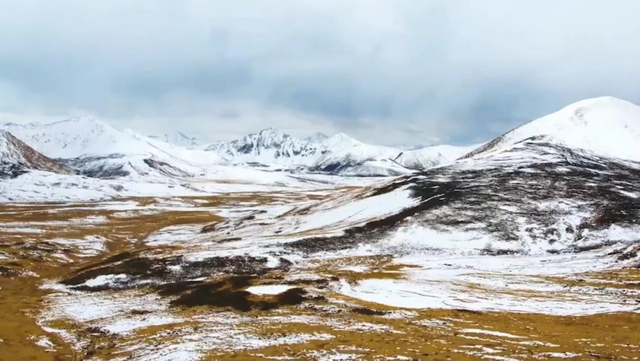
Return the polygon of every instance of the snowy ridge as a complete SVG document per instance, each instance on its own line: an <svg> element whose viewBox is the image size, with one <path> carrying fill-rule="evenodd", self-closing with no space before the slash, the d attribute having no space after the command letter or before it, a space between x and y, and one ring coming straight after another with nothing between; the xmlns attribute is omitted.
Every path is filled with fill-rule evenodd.
<svg viewBox="0 0 640 361"><path fill-rule="evenodd" d="M150 138L171 144L176 145L190 149L197 148L200 144L198 140L194 137L188 136L181 132L177 131L175 132L162 135L150 135L149 138Z"/></svg>
<svg viewBox="0 0 640 361"><path fill-rule="evenodd" d="M96 119L87 117L78 117L48 124L32 123L24 125L14 124L0 124L0 128L10 132L23 141L38 151L52 158L74 158L84 156L93 156L113 154L137 154L152 153L156 151L153 147L130 136Z"/></svg>
<svg viewBox="0 0 640 361"><path fill-rule="evenodd" d="M400 150L389 147L370 145L360 142L342 133L340 133L320 143L321 153L315 162L311 165L312 170L342 174L356 173L368 175L393 176L411 173L412 172L391 160L396 157L400 152Z"/></svg>
<svg viewBox="0 0 640 361"><path fill-rule="evenodd" d="M23 125L7 123L0 124L0 128L10 132L27 144L38 151L52 158L68 159L82 157L91 157L110 156L114 154L129 155L154 156L161 158L176 158L191 162L197 162L209 164L221 161L215 154L202 151L191 150L138 134L130 130L122 131L94 118L84 117L78 117L49 124L32 123Z"/></svg>
<svg viewBox="0 0 640 361"><path fill-rule="evenodd" d="M445 145L431 146L419 149L403 152L394 159L397 163L407 168L417 170L424 169L452 162L455 160L484 145L485 143L468 146L455 146Z"/></svg>
<svg viewBox="0 0 640 361"><path fill-rule="evenodd" d="M366 195L354 194L351 200L341 199L341 203L355 209L384 196L399 200L393 203L383 202L375 206L387 213L387 218L365 218L360 220L365 226L351 228L341 235L319 241L315 239L304 239L291 243L288 247L310 253L361 249L368 254L443 253L460 255L513 254L538 255L589 251L613 245L624 249L637 242L640 229L640 207L637 201L640 196L640 163L604 157L541 140L528 140L485 155L457 161L448 165L429 169L417 174L401 177L375 188ZM322 216L312 213L303 216L296 222L322 222L322 219L339 218L342 212L337 207L335 211L326 211ZM347 223L349 217L335 224ZM292 220L282 220L289 225Z"/></svg>
<svg viewBox="0 0 640 361"><path fill-rule="evenodd" d="M373 242L381 254L399 252L443 252L461 254L513 254L536 255L581 252L612 246L623 249L638 242L640 210L637 200L640 196L640 162L626 160L640 157L632 151L640 142L640 108L630 103L613 98L596 98L573 104L556 113L528 123L495 139L456 161L399 178L373 192L373 198L384 194L411 191L411 198L419 200L416 206L398 204L394 215L385 219L372 220L367 226L353 228L344 234L321 242L301 240L291 246L311 252L339 251ZM354 197L354 202L364 202L368 198Z"/></svg>
<svg viewBox="0 0 640 361"><path fill-rule="evenodd" d="M207 174L207 168L223 162L229 165L242 166L258 166L266 168L294 171L305 170L347 176L396 176L410 173L414 170L438 165L450 160L451 154L465 153L456 147L441 146L435 154L430 150L406 152L396 148L365 144L342 133L329 138L319 132L305 139L298 139L273 128L269 128L234 141L213 143L203 150L196 149L194 140L180 132L154 137L145 136L130 130L120 130L93 118L78 117L49 124L32 123L24 125L12 124L0 124L0 128L11 132L34 149L52 158L65 159L65 163L88 176L109 178L125 176L147 177L152 176L191 177Z"/></svg>
<svg viewBox="0 0 640 361"><path fill-rule="evenodd" d="M276 129L270 128L266 128L258 133L245 136L240 139L228 142L218 142L210 145L205 150L216 153L224 159L232 163L254 162L258 163L267 164L298 165L309 165L313 160L318 149L318 146L305 140L294 138Z"/></svg>
<svg viewBox="0 0 640 361"><path fill-rule="evenodd" d="M588 150L600 155L631 160L640 161L640 154L637 149L640 142L640 107L629 102L613 97L601 97L580 101L570 105L554 113L527 123L508 132L488 143L465 157L494 150L502 146L514 144L525 139L543 136L570 147Z"/></svg>
<svg viewBox="0 0 640 361"><path fill-rule="evenodd" d="M12 175L24 171L24 169L45 171L62 174L72 174L71 170L62 164L39 153L6 131L0 130L0 176L6 175L10 170Z"/></svg>
<svg viewBox="0 0 640 361"><path fill-rule="evenodd" d="M423 165L429 167L441 164L441 162L455 159L469 151L469 147L442 146L441 153L446 154L447 158L437 153L433 155L427 151L404 152L396 148L365 144L343 133L337 134L331 137L318 133L304 139L297 139L272 128L268 128L256 134L251 134L240 139L229 142L219 142L211 145L205 149L214 152L232 164L274 164L292 167L308 167L309 171L326 172L338 175L353 176L394 176L408 174L413 171L408 168L419 169L424 169ZM409 153L401 159L412 167L410 167L396 160L402 153Z"/></svg>
<svg viewBox="0 0 640 361"><path fill-rule="evenodd" d="M64 163L88 176L109 178L125 176L140 177L156 176L161 177L171 176L192 177L206 172L201 167L217 164L222 160L214 153L196 150L191 150L144 136L129 130L122 131L93 118L79 117L48 124L33 123L24 125L12 124L2 124L0 127L10 131L30 146L51 158L65 159Z"/></svg>

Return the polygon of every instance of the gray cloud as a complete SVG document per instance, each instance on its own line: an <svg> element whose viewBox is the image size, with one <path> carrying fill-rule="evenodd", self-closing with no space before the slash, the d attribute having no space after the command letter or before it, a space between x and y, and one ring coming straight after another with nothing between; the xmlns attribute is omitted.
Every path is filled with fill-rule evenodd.
<svg viewBox="0 0 640 361"><path fill-rule="evenodd" d="M635 46L640 38L640 2L633 0L571 0L557 1L461 0L358 0L290 1L268 0L216 1L127 1L29 0L0 4L0 111L4 119L46 119L87 112L118 125L148 132L164 132L178 129L213 139L233 137L268 126L277 126L300 136L318 130L331 133L341 131L370 142L388 143L471 142L490 138L522 122L588 96L615 95L640 104L640 47Z"/></svg>

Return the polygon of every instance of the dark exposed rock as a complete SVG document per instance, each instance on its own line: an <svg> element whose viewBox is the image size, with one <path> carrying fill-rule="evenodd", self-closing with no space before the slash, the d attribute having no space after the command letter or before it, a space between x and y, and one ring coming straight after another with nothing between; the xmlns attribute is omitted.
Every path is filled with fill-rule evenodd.
<svg viewBox="0 0 640 361"><path fill-rule="evenodd" d="M151 168L156 170L160 173L167 176L176 177L193 177L194 175L168 163L153 159L149 158L144 159L144 163Z"/></svg>
<svg viewBox="0 0 640 361"><path fill-rule="evenodd" d="M376 190L372 196L383 194L407 187L419 201L417 205L403 210L396 214L345 230L344 235L329 237L314 237L303 239L282 245L287 249L308 253L349 249L361 243L377 242L388 233L403 225L414 224L444 231L450 230L471 229L490 234L492 238L515 243L520 240L518 221L524 218L529 225L524 229L534 242L557 243L560 230L567 233L574 243L584 239L586 230L606 229L613 224L628 226L640 224L640 202L629 194L640 194L640 165L632 162L625 162L599 156L551 143L529 140L520 147L504 152L509 156L513 156L514 160L499 161L490 159L485 161L475 159L425 171L415 175L402 177ZM596 210L596 215L576 227L559 223L564 217L575 213L577 209ZM597 246L591 245L568 245L566 251L575 252L587 250L606 245L606 241ZM564 202L572 205L570 210L552 206L540 207L544 202ZM500 254L518 252L514 250L497 250L485 249L486 254Z"/></svg>
<svg viewBox="0 0 640 361"><path fill-rule="evenodd" d="M377 316L387 315L387 312L378 310L375 310L363 307L356 307L351 309L352 312L364 315Z"/></svg>
<svg viewBox="0 0 640 361"><path fill-rule="evenodd" d="M18 177L24 174L28 173L28 169L21 165L17 164L0 162L0 179L13 179Z"/></svg>
<svg viewBox="0 0 640 361"><path fill-rule="evenodd" d="M87 156L69 159L63 159L59 160L71 168L76 169L82 175L92 178L113 179L127 176L131 173L123 168L126 163L122 162L110 162L110 160L125 158L123 154L112 154L105 156Z"/></svg>
<svg viewBox="0 0 640 361"><path fill-rule="evenodd" d="M0 179L5 178L15 178L28 172L28 170L37 170L62 174L74 174L73 170L56 160L50 158L42 154L8 132L0 129Z"/></svg>
<svg viewBox="0 0 640 361"><path fill-rule="evenodd" d="M277 268L267 268L267 257L236 256L226 257L212 257L197 261L186 262L182 256L176 256L161 258L149 258L127 253L122 253L95 265L81 269L64 278L61 283L79 290L96 292L111 289L124 289L137 288L143 285L154 284L158 285L169 284L174 284L177 288L190 286L189 279L208 277L219 274L239 276L256 276L263 275L273 270L288 271L291 264L281 263ZM128 278L97 286L88 286L84 284L88 281L100 276L125 274Z"/></svg>

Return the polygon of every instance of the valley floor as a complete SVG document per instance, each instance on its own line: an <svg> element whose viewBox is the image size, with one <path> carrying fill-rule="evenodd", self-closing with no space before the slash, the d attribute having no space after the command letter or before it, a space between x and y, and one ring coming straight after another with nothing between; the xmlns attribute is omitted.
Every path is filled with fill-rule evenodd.
<svg viewBox="0 0 640 361"><path fill-rule="evenodd" d="M368 208L343 210L344 219L334 222L313 206L314 201L358 196L361 188L344 188L336 190L289 190L182 197L130 198L108 201L47 204L0 204L0 360L320 360L525 360L590 359L635 360L640 358L640 270L616 267L606 249L570 254L484 256L436 252L409 253L372 251L368 245L343 251L313 252L291 246L302 236L336 233L336 223L356 221ZM294 225L288 216L317 212L320 216Z"/></svg>

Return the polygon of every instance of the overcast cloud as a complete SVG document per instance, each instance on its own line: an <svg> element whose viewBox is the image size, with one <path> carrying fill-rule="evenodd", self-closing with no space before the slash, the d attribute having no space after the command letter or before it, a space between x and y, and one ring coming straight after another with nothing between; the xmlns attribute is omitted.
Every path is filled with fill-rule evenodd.
<svg viewBox="0 0 640 361"><path fill-rule="evenodd" d="M124 0L17 0L0 2L0 121L55 120L78 114L92 114L120 128L130 128L147 133L162 133L177 130L210 140L230 139L271 125L299 136L321 131L331 134L341 131L367 142L388 144L469 143L490 138L521 123L587 97L614 95L640 104L640 1L634 0L464 0L236 0L232 1Z"/></svg>

